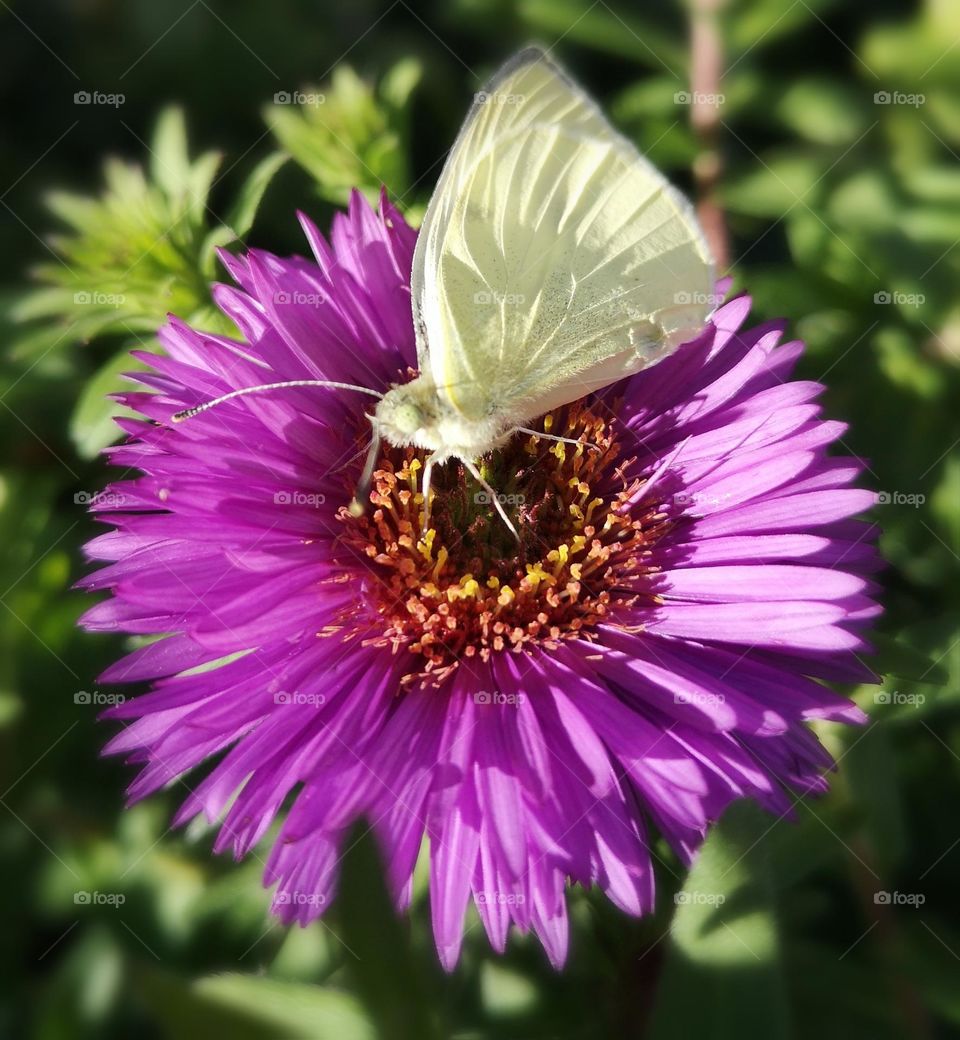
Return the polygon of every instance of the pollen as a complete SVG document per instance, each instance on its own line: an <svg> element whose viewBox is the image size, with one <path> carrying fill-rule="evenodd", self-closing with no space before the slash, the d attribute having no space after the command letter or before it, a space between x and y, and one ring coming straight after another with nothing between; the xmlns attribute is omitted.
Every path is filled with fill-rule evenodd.
<svg viewBox="0 0 960 1040"><path fill-rule="evenodd" d="M391 647L410 656L405 682L428 678L439 685L466 659L506 652L528 653L537 645L555 646L561 639L589 638L596 625L616 619L617 608L654 595L645 577L651 547L671 523L656 503L642 504L642 481L634 475L636 458L623 458L616 423L577 401L542 418L542 430L581 442L574 445L521 434L483 460L481 470L520 533L519 542L502 521L488 495L455 459L437 468L431 494L429 530L423 533L422 450L386 446L375 471L370 510L358 517L345 507L338 515L344 529L337 543L346 568L363 559L371 580L343 620L356 627L362 618L366 642Z"/></svg>

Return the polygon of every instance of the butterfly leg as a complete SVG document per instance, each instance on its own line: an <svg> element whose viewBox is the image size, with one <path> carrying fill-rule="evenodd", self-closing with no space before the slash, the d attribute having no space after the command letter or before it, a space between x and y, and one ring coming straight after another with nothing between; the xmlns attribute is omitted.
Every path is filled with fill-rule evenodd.
<svg viewBox="0 0 960 1040"><path fill-rule="evenodd" d="M363 469L353 498L349 507L350 515L357 517L362 516L369 501L372 479L376 463L379 457L380 441L380 434L376 423L372 423L372 437Z"/></svg>
<svg viewBox="0 0 960 1040"><path fill-rule="evenodd" d="M423 508L422 535L426 535L430 525L430 497L432 481L432 473L440 452L434 452L427 457L424 464L422 488L423 502Z"/></svg>
<svg viewBox="0 0 960 1040"><path fill-rule="evenodd" d="M497 493L482 476L475 464L471 461L464 458L461 461L474 478L485 490L500 516L508 528L517 540L520 540L517 530L504 509L499 497Z"/></svg>

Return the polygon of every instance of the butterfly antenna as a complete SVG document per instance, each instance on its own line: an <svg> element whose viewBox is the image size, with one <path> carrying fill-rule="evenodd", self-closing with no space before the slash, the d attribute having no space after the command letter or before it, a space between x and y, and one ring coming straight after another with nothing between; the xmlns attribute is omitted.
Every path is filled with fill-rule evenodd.
<svg viewBox="0 0 960 1040"><path fill-rule="evenodd" d="M572 445L599 452L602 450L599 446L592 443L576 439L548 434L544 432L522 427L516 427L515 432L528 434L534 437Z"/></svg>
<svg viewBox="0 0 960 1040"><path fill-rule="evenodd" d="M379 392L362 386L340 382L320 380L291 380L242 388L215 398L197 406L173 413L172 420L175 424L184 421L231 400L250 394L289 388L316 387L357 391L379 399L384 396Z"/></svg>

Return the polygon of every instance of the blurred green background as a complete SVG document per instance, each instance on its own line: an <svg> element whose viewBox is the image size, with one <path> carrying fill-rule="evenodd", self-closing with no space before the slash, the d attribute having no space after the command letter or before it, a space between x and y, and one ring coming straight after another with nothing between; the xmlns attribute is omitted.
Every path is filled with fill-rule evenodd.
<svg viewBox="0 0 960 1040"><path fill-rule="evenodd" d="M235 0L0 0L2 364L0 368L0 570L0 900L0 1037L154 1037L669 1038L678 1037L919 1038L960 1036L960 756L960 458L960 5L954 0L709 0L610 4L603 0L350 0ZM363 839L347 854L342 898L322 922L288 931L268 918L260 855L241 865L211 855L209 832L167 830L182 785L126 812L122 803L133 769L97 756L113 727L94 720L104 701L94 677L123 651L124 639L78 633L80 545L95 533L84 504L108 479L96 452L114 436L104 394L118 387L132 344L156 350L153 332L168 310L213 325L207 282L221 277L212 247L238 239L283 252L304 251L293 210L303 206L324 227L352 184L373 193L381 180L416 221L472 95L502 60L531 38L550 44L629 136L686 191L708 191L725 212L735 286L753 290L758 319L783 315L809 346L800 374L828 383L827 412L852 423L845 447L868 458L887 566L879 663L885 686L851 691L873 719L866 730L820 729L841 766L828 798L798 805L796 822L772 820L739 806L718 827L689 878L663 849L656 917L628 920L593 893L572 892L572 953L564 975L553 974L535 943L514 937L507 957L495 957L471 918L460 969L446 978L436 964L422 878L410 918L396 920L386 904L375 854ZM720 45L722 75L699 79L701 121L691 129L691 20ZM695 893L724 895L706 906Z"/></svg>

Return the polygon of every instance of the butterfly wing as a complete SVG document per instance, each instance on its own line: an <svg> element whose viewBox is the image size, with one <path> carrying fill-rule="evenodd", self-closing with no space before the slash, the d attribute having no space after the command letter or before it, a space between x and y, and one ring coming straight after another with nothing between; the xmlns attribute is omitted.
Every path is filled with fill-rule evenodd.
<svg viewBox="0 0 960 1040"><path fill-rule="evenodd" d="M539 48L527 48L507 63L477 98L449 156L424 219L414 254L412 285L420 370L431 375L438 392L468 421L502 412L519 424L658 360L701 329L712 308L714 277L708 250L689 204L637 150L611 127L596 105Z"/></svg>

